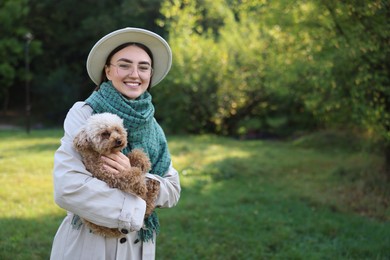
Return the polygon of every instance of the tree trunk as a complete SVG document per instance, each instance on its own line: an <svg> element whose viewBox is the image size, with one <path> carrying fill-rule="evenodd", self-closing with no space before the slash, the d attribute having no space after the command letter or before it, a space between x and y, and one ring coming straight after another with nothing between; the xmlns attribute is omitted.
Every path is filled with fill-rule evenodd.
<svg viewBox="0 0 390 260"><path fill-rule="evenodd" d="M9 90L7 89L4 94L4 101L2 111L3 109L4 116L7 112L9 103Z"/></svg>
<svg viewBox="0 0 390 260"><path fill-rule="evenodd" d="M389 143L385 145L384 152L385 160L384 167L384 171L385 177L387 181L390 181L390 143Z"/></svg>

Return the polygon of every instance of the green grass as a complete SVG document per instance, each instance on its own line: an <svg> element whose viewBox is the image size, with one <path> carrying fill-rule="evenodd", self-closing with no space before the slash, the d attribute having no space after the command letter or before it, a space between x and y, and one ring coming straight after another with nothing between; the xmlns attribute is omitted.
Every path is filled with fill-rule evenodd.
<svg viewBox="0 0 390 260"><path fill-rule="evenodd" d="M377 154L351 149L351 140L329 144L321 134L289 142L265 141L241 141L211 136L174 136L168 137L174 165L181 172L182 195L178 206L172 209L159 209L161 232L157 241L157 259L390 259L390 253L390 185L381 179L380 171L381 159ZM53 237L65 213L53 203L52 178L53 154L59 144L62 130L41 130L28 135L20 131L0 131L0 259L48 259Z"/></svg>

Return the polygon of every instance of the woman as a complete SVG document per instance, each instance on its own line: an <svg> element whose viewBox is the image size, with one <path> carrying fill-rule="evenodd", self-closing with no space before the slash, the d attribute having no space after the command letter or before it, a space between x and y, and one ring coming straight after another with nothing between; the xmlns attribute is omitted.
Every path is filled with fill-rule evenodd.
<svg viewBox="0 0 390 260"><path fill-rule="evenodd" d="M144 221L145 201L134 195L125 193L117 189L108 188L107 184L93 177L85 168L79 155L73 147L72 142L79 129L92 114L106 112L115 113L123 119L128 133L128 147L121 152L111 154L103 158L106 170L114 174L122 169L131 167L129 161L125 155L134 148L142 148L148 155L152 164L152 170L146 177L158 180L160 184L160 193L156 201L156 206L168 208L176 205L180 196L180 185L178 172L173 168L164 133L154 117L154 111L149 90L163 79L169 71L172 61L171 49L165 40L153 32L137 28L125 28L113 32L100 39L90 51L87 61L87 70L90 77L97 86L96 90L83 102L76 102L69 111L64 123L64 136L61 141L61 147L55 152L54 169L54 190L55 202L67 211L67 215L60 226L54 239L51 255L51 259L94 259L155 259L156 237L159 230L159 222L155 212ZM119 229L125 237L119 238L108 238L94 234L81 222L82 217L99 225Z"/></svg>

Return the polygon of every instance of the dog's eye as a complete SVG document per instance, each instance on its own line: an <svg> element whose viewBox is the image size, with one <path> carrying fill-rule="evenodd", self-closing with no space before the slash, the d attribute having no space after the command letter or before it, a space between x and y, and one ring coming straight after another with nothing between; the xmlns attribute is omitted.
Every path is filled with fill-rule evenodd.
<svg viewBox="0 0 390 260"><path fill-rule="evenodd" d="M110 136L110 132L106 132L108 131L104 132L103 131L102 136L104 138L109 138Z"/></svg>

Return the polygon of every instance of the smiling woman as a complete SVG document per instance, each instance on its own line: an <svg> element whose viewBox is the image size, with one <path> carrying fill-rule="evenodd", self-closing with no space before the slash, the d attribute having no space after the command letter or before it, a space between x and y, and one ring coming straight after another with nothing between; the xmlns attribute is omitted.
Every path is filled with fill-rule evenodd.
<svg viewBox="0 0 390 260"><path fill-rule="evenodd" d="M112 58L107 60L108 65L105 65L105 73L107 80L111 81L114 88L127 98L132 99L136 99L148 89L150 85L152 73L151 66L152 63L151 58L145 50L133 44L129 45L125 44L122 49L115 53ZM116 69L112 69L113 66Z"/></svg>
<svg viewBox="0 0 390 260"><path fill-rule="evenodd" d="M132 167L128 155L135 149L142 149L148 156L152 166L150 172L146 174L146 184L157 183L160 191L157 198L153 197L155 207L168 208L176 205L180 196L180 184L178 172L173 168L166 138L162 129L154 117L154 107L149 90L163 79L170 69L172 61L171 49L166 41L155 33L140 28L125 28L113 32L100 39L92 48L87 59L87 70L91 79L97 86L94 92L83 102L77 102L70 110L64 122L65 133L60 148L55 152L54 169L54 195L56 203L68 212L54 239L51 259L154 259L156 246L155 241L159 231L159 222L157 214L154 210L145 217L146 203L150 198L140 197L116 188L112 188L105 182L94 177L97 170L86 168L80 154L72 145L74 139L79 130L93 114L110 113L120 117L126 130L127 145L120 151L113 151L106 155L101 165L107 175L120 177L128 174ZM115 230L119 237L108 237L93 231L80 220L86 220L94 224Z"/></svg>

